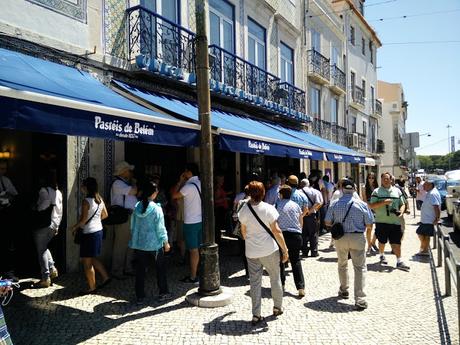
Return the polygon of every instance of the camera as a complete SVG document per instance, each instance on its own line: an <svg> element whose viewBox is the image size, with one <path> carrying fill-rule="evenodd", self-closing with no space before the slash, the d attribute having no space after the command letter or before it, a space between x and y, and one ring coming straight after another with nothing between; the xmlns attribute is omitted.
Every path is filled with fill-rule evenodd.
<svg viewBox="0 0 460 345"><path fill-rule="evenodd" d="M390 212L391 213L395 214L396 216L400 216L401 214L401 212L399 210L395 209L391 209Z"/></svg>

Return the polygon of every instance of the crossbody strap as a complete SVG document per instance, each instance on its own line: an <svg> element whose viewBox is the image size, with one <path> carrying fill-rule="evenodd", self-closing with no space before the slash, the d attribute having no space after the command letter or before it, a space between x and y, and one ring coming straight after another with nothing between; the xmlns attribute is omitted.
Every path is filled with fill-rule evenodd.
<svg viewBox="0 0 460 345"><path fill-rule="evenodd" d="M197 184L196 184L192 182L190 183L193 184L196 188L199 194L201 200L202 196L201 198L201 192Z"/></svg>
<svg viewBox="0 0 460 345"><path fill-rule="evenodd" d="M84 225L86 226L93 218L98 211L100 205L99 203L96 210L90 218L86 221Z"/></svg>
<svg viewBox="0 0 460 345"><path fill-rule="evenodd" d="M314 203L310 197L305 191L302 187L301 189L305 195L306 195L308 199L311 204L311 207L313 207L315 203Z"/></svg>
<svg viewBox="0 0 460 345"><path fill-rule="evenodd" d="M342 225L344 223L350 211L353 204L353 200L348 208L347 212L346 212L345 216L342 221Z"/></svg>
<svg viewBox="0 0 460 345"><path fill-rule="evenodd" d="M277 244L279 248L281 248L274 235L264 222L262 222L262 221L255 211L252 206L249 202L247 202L247 206L248 206L251 212L259 223L269 234L275 241Z"/></svg>

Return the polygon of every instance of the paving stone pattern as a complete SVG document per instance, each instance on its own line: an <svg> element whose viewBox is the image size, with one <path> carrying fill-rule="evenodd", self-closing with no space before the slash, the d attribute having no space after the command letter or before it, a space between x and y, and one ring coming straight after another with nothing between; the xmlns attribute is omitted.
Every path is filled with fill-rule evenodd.
<svg viewBox="0 0 460 345"><path fill-rule="evenodd" d="M272 306L268 276L263 277L263 291L262 314L267 317L260 327L250 326L251 308L249 290L240 257L230 254L235 251L230 242L226 243L221 256L222 285L230 287L234 293L234 302L229 306L213 309L200 308L189 305L184 299L185 293L192 287L177 281L187 273L187 268L178 264L174 257L170 260L169 282L174 299L165 303L155 302L155 281L151 271L147 284L151 291L145 306L136 306L133 302L134 277L124 281L114 281L97 295L77 297L78 291L85 288L83 274L66 274L59 278L53 287L41 290L25 289L15 294L11 303L4 308L7 322L15 344L124 344L191 344L317 344L326 345L345 344L374 345L407 344L458 344L458 321L456 297L444 297L444 268L436 268L429 258L419 259L414 256L418 249L418 240L415 233L417 218L407 218L407 228L403 244L403 256L411 267L410 273L395 269L396 258L388 252L389 266L380 266L377 255L369 256L367 262L366 290L369 307L366 311L356 311L354 307L352 281L349 300L337 299L338 283L336 253L328 250L329 234L320 237L320 257L302 260L306 283L306 298L299 301L291 273L287 279L284 299L285 313L276 319L271 316ZM353 278L353 271L350 264L350 277Z"/></svg>

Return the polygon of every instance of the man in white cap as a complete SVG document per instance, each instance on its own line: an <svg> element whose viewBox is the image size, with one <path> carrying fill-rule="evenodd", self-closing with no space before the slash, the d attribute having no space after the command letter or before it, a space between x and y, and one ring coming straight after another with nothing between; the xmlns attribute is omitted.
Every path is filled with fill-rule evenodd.
<svg viewBox="0 0 460 345"><path fill-rule="evenodd" d="M111 188L111 206L117 205L129 210L130 214L134 209L137 202L137 188L132 178L133 176L134 165L131 165L125 161L122 161L116 164L114 173L115 179ZM114 238L113 242L112 263L112 276L117 279L123 279L125 274L133 274L132 261L132 251L128 248L128 244L130 237L130 217L128 217L127 221L123 223L113 225L113 232Z"/></svg>
<svg viewBox="0 0 460 345"><path fill-rule="evenodd" d="M436 225L439 223L441 211L441 197L439 192L435 186L434 180L428 179L423 183L423 188L427 193L421 207L421 217L420 224L416 231L420 240L420 251L415 255L424 256L429 256L430 237L434 235Z"/></svg>

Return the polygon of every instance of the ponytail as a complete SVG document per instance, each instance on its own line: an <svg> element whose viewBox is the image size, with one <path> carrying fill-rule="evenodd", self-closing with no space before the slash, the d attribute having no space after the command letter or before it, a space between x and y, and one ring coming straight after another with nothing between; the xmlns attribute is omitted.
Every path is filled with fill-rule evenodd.
<svg viewBox="0 0 460 345"><path fill-rule="evenodd" d="M141 187L141 197L142 207L143 205L142 213L145 213L150 202L149 197L153 194L158 191L158 188L156 184L152 182L145 182Z"/></svg>

